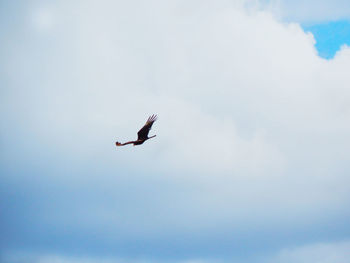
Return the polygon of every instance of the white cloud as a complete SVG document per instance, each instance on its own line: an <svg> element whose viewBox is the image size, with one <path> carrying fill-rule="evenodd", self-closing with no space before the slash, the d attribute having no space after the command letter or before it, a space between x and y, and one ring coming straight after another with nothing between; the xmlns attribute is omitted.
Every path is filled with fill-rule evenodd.
<svg viewBox="0 0 350 263"><path fill-rule="evenodd" d="M74 256L68 256L57 254L45 254L25 253L16 251L8 254L2 257L2 263L24 263L28 262L33 263L161 263L159 262L169 263L219 263L224 261L218 260L205 260L199 259L177 260L164 260L150 259L130 258L100 257Z"/></svg>

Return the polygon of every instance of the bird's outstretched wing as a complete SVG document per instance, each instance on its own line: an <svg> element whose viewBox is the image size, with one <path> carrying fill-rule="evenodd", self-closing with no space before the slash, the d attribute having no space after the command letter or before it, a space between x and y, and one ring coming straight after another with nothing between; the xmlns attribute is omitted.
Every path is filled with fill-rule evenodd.
<svg viewBox="0 0 350 263"><path fill-rule="evenodd" d="M143 140L147 139L149 131L150 131L153 124L157 119L157 115L153 115L149 117L145 125L139 130L137 134L138 136L138 140Z"/></svg>

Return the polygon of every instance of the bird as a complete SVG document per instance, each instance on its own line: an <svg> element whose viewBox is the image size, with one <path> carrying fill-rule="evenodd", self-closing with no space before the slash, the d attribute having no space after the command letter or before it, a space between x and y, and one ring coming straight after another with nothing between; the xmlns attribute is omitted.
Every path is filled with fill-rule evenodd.
<svg viewBox="0 0 350 263"><path fill-rule="evenodd" d="M125 142L126 143L121 143L117 141L115 144L117 145L115 146L123 146L128 144L139 145L143 144L146 140L156 137L156 135L154 135L150 137L148 137L149 132L151 129L153 124L157 119L157 115L152 114L147 120L144 126L139 130L137 134L138 136L137 140L133 141Z"/></svg>

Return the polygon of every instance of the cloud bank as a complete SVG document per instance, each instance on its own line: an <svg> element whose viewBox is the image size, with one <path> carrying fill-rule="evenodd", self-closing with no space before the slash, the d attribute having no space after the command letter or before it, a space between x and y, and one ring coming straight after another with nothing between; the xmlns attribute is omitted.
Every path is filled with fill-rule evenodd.
<svg viewBox="0 0 350 263"><path fill-rule="evenodd" d="M250 262L283 251L289 255L292 248L326 241L330 243L349 238L349 145L349 80L350 49L346 46L330 61L317 57L313 36L294 23L281 23L268 8L242 1L184 1L118 2L105 0L101 1L54 2L49 6L41 1L24 5L8 4L7 8L14 18L7 16L1 18L8 26L0 32L4 42L1 52L2 95L1 100L1 196L2 224L1 251L5 254L35 253L40 255L32 262L40 262L41 255L57 255L60 263L75 258L97 258L180 262L193 259ZM151 132L158 136L141 147L114 148L114 141L134 139L137 131L151 113L158 113L159 119Z"/></svg>

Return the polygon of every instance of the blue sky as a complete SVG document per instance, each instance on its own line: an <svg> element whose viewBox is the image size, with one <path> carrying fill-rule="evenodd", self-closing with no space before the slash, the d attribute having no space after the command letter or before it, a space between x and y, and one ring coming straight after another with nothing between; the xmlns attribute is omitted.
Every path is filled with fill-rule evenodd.
<svg viewBox="0 0 350 263"><path fill-rule="evenodd" d="M305 31L310 31L313 35L316 41L315 46L320 56L324 58L329 59L333 58L343 45L350 45L350 24L349 20L341 20L339 21L333 21L320 24L310 25L304 25L303 27Z"/></svg>
<svg viewBox="0 0 350 263"><path fill-rule="evenodd" d="M4 1L0 2L0 58L1 108L0 153L0 263L77 263L160 262L183 263L242 262L284 263L311 262L340 263L350 261L349 192L350 107L349 74L350 58L349 33L350 10L346 1L244 1L134 1ZM134 139L149 115L156 113L159 117L150 133L158 136L139 147L116 148L114 142Z"/></svg>

